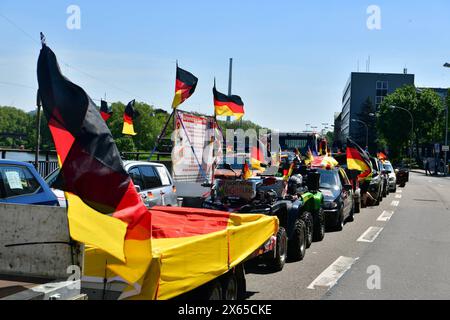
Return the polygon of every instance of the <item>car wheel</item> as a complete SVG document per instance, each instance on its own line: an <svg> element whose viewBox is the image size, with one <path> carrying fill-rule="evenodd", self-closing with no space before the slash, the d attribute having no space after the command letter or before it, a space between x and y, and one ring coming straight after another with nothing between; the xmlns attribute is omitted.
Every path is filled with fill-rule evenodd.
<svg viewBox="0 0 450 320"><path fill-rule="evenodd" d="M306 247L308 250L312 244L313 240L314 226L314 222L312 214L308 212L304 212L301 216L301 218L300 219L304 221L306 226Z"/></svg>
<svg viewBox="0 0 450 320"><path fill-rule="evenodd" d="M342 209L337 222L336 226L335 226L334 230L339 232L343 230L345 222L343 209Z"/></svg>
<svg viewBox="0 0 450 320"><path fill-rule="evenodd" d="M223 288L222 295L224 300L230 301L234 301L238 300L238 281L236 275L232 274L230 274L230 275L226 277L222 283L222 290Z"/></svg>
<svg viewBox="0 0 450 320"><path fill-rule="evenodd" d="M214 280L214 281L210 283L207 287L207 293L206 300L214 300L218 301L223 300L222 291L222 286L219 280Z"/></svg>
<svg viewBox="0 0 450 320"><path fill-rule="evenodd" d="M270 259L267 263L268 268L275 272L279 272L283 269L286 262L287 256L287 235L285 229L281 226L277 234L277 241L275 251L275 257Z"/></svg>
<svg viewBox="0 0 450 320"><path fill-rule="evenodd" d="M305 257L306 251L306 226L304 221L298 218L295 223L293 234L291 238L289 238L288 245L288 254L289 260L296 262L297 261L301 261Z"/></svg>
<svg viewBox="0 0 450 320"><path fill-rule="evenodd" d="M361 212L361 200L357 201L355 203L354 213L357 214Z"/></svg>
<svg viewBox="0 0 450 320"><path fill-rule="evenodd" d="M324 240L326 230L325 219L325 214L323 209L321 208L314 218L314 226L313 241L315 242L319 242Z"/></svg>

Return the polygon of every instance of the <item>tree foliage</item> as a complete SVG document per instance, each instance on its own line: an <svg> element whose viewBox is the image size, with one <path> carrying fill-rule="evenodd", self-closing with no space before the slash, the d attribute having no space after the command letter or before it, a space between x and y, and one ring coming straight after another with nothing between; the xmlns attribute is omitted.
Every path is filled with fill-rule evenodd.
<svg viewBox="0 0 450 320"><path fill-rule="evenodd" d="M378 130L381 137L388 144L392 158L396 159L401 156L401 151L409 146L411 142L411 136L412 124L408 113L400 109L390 109L391 106L401 107L410 111L414 119L414 135L416 144L428 143L436 141L442 141L443 123L444 108L442 101L438 94L430 89L425 89L419 92L414 86L406 86L396 90L393 94L387 96L380 107L379 115L377 125Z"/></svg>
<svg viewBox="0 0 450 320"><path fill-rule="evenodd" d="M123 124L123 116L126 105L120 102L116 102L111 105L113 112L112 117L106 122L121 152L149 152L153 149L160 134L170 115L169 113L161 109L155 109L154 107L144 103L136 102L135 109L139 112L139 116L134 120L134 126L137 136L126 136L122 134ZM28 113L13 107L0 107L0 133L23 134L27 136L23 138L11 137L4 137L0 136L0 147L15 148L19 148L23 146L27 149L34 149L36 145L36 124L37 116L36 112L30 112ZM45 116L41 113L41 142L40 146L41 150L54 150L53 140L47 124ZM220 126L225 130L241 128L245 130L250 129L258 130L263 128L250 121L237 121L231 122L219 121ZM173 130L173 118L168 127L165 137L170 137Z"/></svg>

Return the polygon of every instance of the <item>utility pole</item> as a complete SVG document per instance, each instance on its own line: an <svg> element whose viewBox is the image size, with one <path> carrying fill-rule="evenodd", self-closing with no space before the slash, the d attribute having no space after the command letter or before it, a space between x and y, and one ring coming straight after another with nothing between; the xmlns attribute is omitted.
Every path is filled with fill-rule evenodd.
<svg viewBox="0 0 450 320"><path fill-rule="evenodd" d="M231 96L232 94L232 80L233 62L233 58L230 58L229 69L229 76L228 91L228 95ZM231 117L229 116L227 116L227 122L231 122Z"/></svg>
<svg viewBox="0 0 450 320"><path fill-rule="evenodd" d="M38 90L37 95L37 104L36 102L37 108L37 116L36 125L37 135L36 140L35 159L35 167L39 172L39 163L40 143L40 138L41 134L40 130L41 122L41 107L42 105L39 92Z"/></svg>

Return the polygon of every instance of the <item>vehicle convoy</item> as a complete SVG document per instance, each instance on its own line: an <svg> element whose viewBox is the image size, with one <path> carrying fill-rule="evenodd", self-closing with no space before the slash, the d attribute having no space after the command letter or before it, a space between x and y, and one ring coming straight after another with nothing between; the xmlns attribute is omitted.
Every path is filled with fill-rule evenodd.
<svg viewBox="0 0 450 320"><path fill-rule="evenodd" d="M173 179L167 169L163 164L147 162L129 161L124 161L124 169L129 173L132 180L145 205L150 208L156 206L177 206L177 198L176 189L174 185ZM51 188L62 207L66 207L66 200L63 191ZM61 170L57 169L44 179L50 187L52 186Z"/></svg>
<svg viewBox="0 0 450 320"><path fill-rule="evenodd" d="M323 197L319 190L319 175L315 172L311 172L306 175L306 179L296 172L287 180L282 177L277 177L278 167L271 167L266 172L244 180L242 168L244 164L225 164L220 170L220 176L211 187L211 196L205 200L203 206L210 209L247 214L261 213L270 216L276 216L281 224L276 237L262 248L258 257L270 269L274 271L283 270L286 260L301 261L304 257L307 249L313 241L319 241L323 240L325 232L324 220L322 207ZM232 168L241 167L240 171Z"/></svg>
<svg viewBox="0 0 450 320"><path fill-rule="evenodd" d="M35 205L58 206L58 200L36 170L31 164L16 161L0 160L0 203L10 203Z"/></svg>

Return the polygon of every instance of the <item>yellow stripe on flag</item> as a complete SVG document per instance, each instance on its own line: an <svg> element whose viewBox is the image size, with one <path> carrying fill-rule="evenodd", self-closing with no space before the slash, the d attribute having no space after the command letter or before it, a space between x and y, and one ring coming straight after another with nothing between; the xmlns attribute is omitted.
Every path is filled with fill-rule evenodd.
<svg viewBox="0 0 450 320"><path fill-rule="evenodd" d="M182 98L182 91L180 90L178 90L175 95L174 98L172 106L173 109L175 109L181 104Z"/></svg>
<svg viewBox="0 0 450 320"><path fill-rule="evenodd" d="M239 120L245 115L242 113L234 113L229 107L225 105L226 106L216 106L215 109L215 114L218 116L233 116L238 120Z"/></svg>
<svg viewBox="0 0 450 320"><path fill-rule="evenodd" d="M133 124L130 124L126 122L124 122L123 129L122 133L125 135L130 135L134 136L138 134L134 131L134 128Z"/></svg>
<svg viewBox="0 0 450 320"><path fill-rule="evenodd" d="M347 161L347 165L349 170L355 170L364 172L369 169L369 167L366 162L356 159L348 158Z"/></svg>
<svg viewBox="0 0 450 320"><path fill-rule="evenodd" d="M124 245L124 241L127 230L127 224L120 220L100 213L96 211L84 203L79 197L67 192L66 197L68 204L68 217L70 233L71 238L77 241L100 249L123 262L125 262Z"/></svg>

